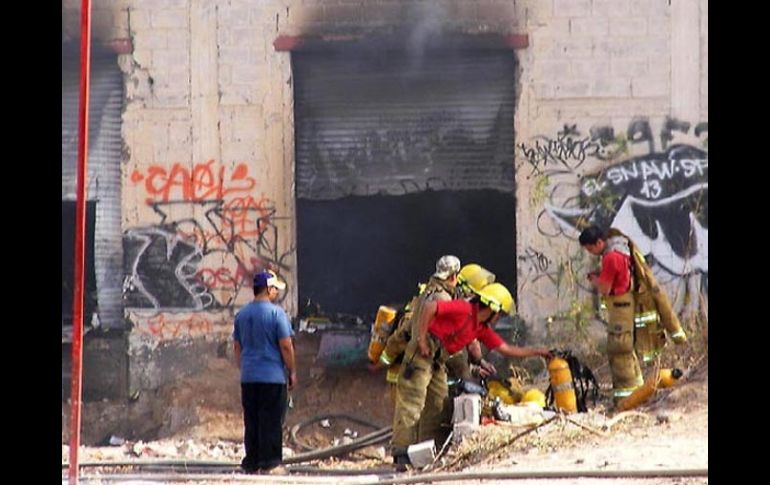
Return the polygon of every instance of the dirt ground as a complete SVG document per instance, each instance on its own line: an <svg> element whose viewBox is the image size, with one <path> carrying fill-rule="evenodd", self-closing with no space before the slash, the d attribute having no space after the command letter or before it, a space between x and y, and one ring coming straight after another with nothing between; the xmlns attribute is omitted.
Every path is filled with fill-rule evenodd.
<svg viewBox="0 0 770 485"><path fill-rule="evenodd" d="M589 412L558 419L521 438L511 441L521 430L502 425L487 425L461 445L450 446L443 459L434 466L433 472L468 471L589 470L652 469L708 469L708 365L707 358L680 360L688 372L679 386L661 391L645 405L636 410L621 414L608 410L607 367L595 369L598 380L604 384L603 397ZM158 397L165 400L169 409L185 410L175 426L162 426L156 441L130 441L111 447L83 447L81 462L96 460L123 460L137 457L219 460L238 462L242 456L242 425L238 371L230 360L219 358L212 361L205 372L163 390ZM314 447L325 447L391 424L392 412L383 373L372 373L364 365L325 369L314 364L316 341L298 345L299 385L291 394L294 406L286 415L285 456L306 450L290 439L288 431L293 425L323 414L339 414L352 416L371 424L364 425L342 418L331 418L327 428L319 422L301 428L300 443ZM384 447L375 445L345 458L329 459L316 464L322 468L377 469L390 466ZM558 483L593 484L708 484L708 477L698 478L615 479L568 479ZM527 484L546 484L554 480L521 480ZM547 385L542 374L534 383L544 390ZM356 477L340 478L336 483L356 483ZM62 460L67 461L67 446L62 444ZM448 483L482 483L472 479ZM219 480L211 484L231 483Z"/></svg>
<svg viewBox="0 0 770 485"><path fill-rule="evenodd" d="M303 334L297 339L296 352L299 384L290 393L292 404L286 415L286 429L298 423L325 414L349 415L371 423L373 427L361 426L345 421L341 431L346 427L364 434L378 428L389 426L392 420L392 409L386 405L387 387L384 378L384 371L374 373L368 370L364 362L356 366L323 368L315 363L319 337L315 335ZM199 375L175 384L165 389L161 398L177 408L188 406L190 426L177 429L162 430L159 438L169 438L238 441L242 440L242 409L240 399L239 374L233 360L225 357L210 361L208 369ZM311 436L305 436L310 439L308 444L321 446ZM328 429L326 433L332 441L335 429ZM187 405L193 402L197 404L193 408ZM337 420L332 419L330 424L335 425ZM310 429L319 427L311 424Z"/></svg>

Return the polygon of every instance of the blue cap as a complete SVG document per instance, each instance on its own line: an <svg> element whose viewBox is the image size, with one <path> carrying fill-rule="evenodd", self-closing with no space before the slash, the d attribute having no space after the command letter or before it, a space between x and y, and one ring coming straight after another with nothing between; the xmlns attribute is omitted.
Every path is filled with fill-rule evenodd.
<svg viewBox="0 0 770 485"><path fill-rule="evenodd" d="M282 290L286 288L285 282L282 282L274 272L269 270L265 270L254 275L253 284L256 287L267 287L271 286L276 288Z"/></svg>

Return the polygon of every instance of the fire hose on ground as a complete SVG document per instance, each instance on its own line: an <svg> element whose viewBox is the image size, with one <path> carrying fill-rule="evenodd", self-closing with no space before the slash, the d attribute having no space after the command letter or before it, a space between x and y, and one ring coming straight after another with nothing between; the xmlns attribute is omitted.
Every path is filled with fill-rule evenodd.
<svg viewBox="0 0 770 485"><path fill-rule="evenodd" d="M695 469L659 469L645 470L641 469L625 470L563 470L499 471L479 471L427 474L409 476L371 477L371 481L358 480L351 482L341 481L339 476L335 477L337 485L348 483L359 485L394 485L448 481L489 480L546 479L591 478L615 479L620 478L693 477L708 477L708 468L699 468ZM214 479L255 483L290 483L295 485L299 483L318 484L319 477L257 475L207 474L181 474L145 475L125 474L103 475L96 476L82 476L83 481L97 480L99 484L105 481L146 480L169 482L181 482L200 481L209 482Z"/></svg>
<svg viewBox="0 0 770 485"><path fill-rule="evenodd" d="M339 469L323 469L311 466L293 466L288 469L293 473L323 474L340 476L349 475L372 475L373 481L358 485L390 485L457 480L486 480L564 478L685 477L708 476L708 469L600 470L500 471L473 471L446 473L430 473L411 476L394 476L394 471L390 469L347 470ZM205 460L138 459L138 460L104 461L80 462L79 467L135 466L144 468L159 467L181 468L189 473L179 475L171 474L159 475L153 474L151 478L171 481L202 480L212 478L212 473L234 471L239 468L239 462L229 462ZM347 443L298 454L284 459L282 464L289 465L303 463L343 455L352 451L389 440L392 435L392 427L386 427L352 440ZM297 424L292 429L290 433L295 443L297 431L306 425L329 418L344 418L366 426L375 427L371 424L351 416L335 414L318 416ZM101 480L109 480L114 478L127 479L132 475L122 473L114 475L100 475ZM271 476L272 483L280 483L282 477ZM68 467L68 463L62 463L63 469ZM198 470L199 476L190 473ZM211 472L199 474L205 469ZM227 475L227 479L232 479L234 475ZM85 481L91 477L82 477Z"/></svg>
<svg viewBox="0 0 770 485"><path fill-rule="evenodd" d="M388 441L392 435L392 427L385 427L354 439L349 442L321 449L309 451L288 457L283 460L283 464L287 465L301 463L343 455L361 448ZM79 467L122 466L139 466L143 467L154 466L162 467L167 466L189 467L224 468L239 468L239 462L229 462L206 460L139 459L137 460L103 461L83 462L79 463ZM330 418L345 419L376 429L376 426L361 419L347 415L337 414L328 414L315 417L297 424L291 429L292 440L297 444L296 434L302 427L315 422ZM62 468L68 468L68 463L62 463ZM307 445L300 444L303 448L308 449Z"/></svg>
<svg viewBox="0 0 770 485"><path fill-rule="evenodd" d="M312 451L316 449L308 446L300 441L297 436L299 430L311 424L329 419L341 419L350 421L363 426L369 427L378 431L381 431L388 428L378 428L378 426L357 417L345 414L322 414L295 424L290 431L290 436L292 443L305 451Z"/></svg>

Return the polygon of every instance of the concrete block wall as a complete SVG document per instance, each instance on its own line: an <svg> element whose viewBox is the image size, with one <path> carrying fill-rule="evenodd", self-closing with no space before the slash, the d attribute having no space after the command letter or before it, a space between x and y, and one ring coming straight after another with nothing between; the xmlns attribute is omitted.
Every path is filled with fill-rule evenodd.
<svg viewBox="0 0 770 485"><path fill-rule="evenodd" d="M694 312L702 301L703 287L707 279L707 120L707 32L701 28L708 16L704 1L673 8L667 0L554 0L526 3L526 27L531 47L520 52L522 94L515 118L519 311L537 333L544 332L548 323L566 326L582 307L595 305L586 289L584 273L598 262L584 255L576 240L578 218L617 226L636 239L660 263L655 270L678 305ZM607 174L646 168L645 174L618 176L623 180L606 185L606 210L597 208L597 192L588 197L592 181L607 182ZM690 215L674 208L677 202L700 197L691 217L705 219L705 227L678 223L673 231L672 219L687 221ZM699 245L682 258L681 245L666 239L697 231ZM687 176L655 171L662 166L664 159L683 172L689 156L697 159L697 169L686 170ZM651 219L628 216L632 203L656 209ZM705 152L670 155L669 148L678 142ZM666 227L656 239L639 231L651 223ZM671 184L675 178L684 190Z"/></svg>
<svg viewBox="0 0 770 485"><path fill-rule="evenodd" d="M636 157L663 157L675 142L704 151L708 117L707 0L685 0L686 6L666 0L480 0L476 1L336 0L121 0L101 3L94 9L94 39L130 48L117 57L125 75L126 103L122 127L125 150L122 179L126 314L133 327L132 351L136 356L148 346L201 338L202 327L225 339L235 310L251 299L251 274L265 267L274 267L290 284L283 304L291 314L296 313L293 94L290 52L277 51L272 43L280 36L366 36L410 28L417 43L437 33L525 34L530 45L517 51L515 133L517 221L518 311L536 330L544 328L547 319L587 297L577 271L589 264L575 241L574 215L583 210L584 180L609 181L611 200L619 201L631 194L651 205L684 196L664 183L664 175L626 176ZM660 273L670 285L699 289L707 275L707 246L681 263L662 239L655 256L674 261ZM707 163L696 153L673 162L686 176L687 187L707 187ZM63 1L63 38L77 36L79 1ZM608 169L616 166L626 185L607 178Z"/></svg>
<svg viewBox="0 0 770 485"><path fill-rule="evenodd" d="M251 275L265 268L274 268L290 285L283 304L290 313L295 313L293 191L293 127L285 120L291 116L289 57L275 55L271 45L280 2L212 2L203 0L167 1L161 6L154 2L132 2L129 11L133 20L130 33L134 50L131 62L126 68L130 100L125 111L123 130L130 156L124 167L124 226L127 246L136 250L126 252L127 314L135 327L130 340L134 362L145 362L132 373L131 388L161 385L166 376L199 368L217 343L230 337L234 312L252 299ZM191 364L172 369L163 366L178 361L183 354ZM146 353L152 347L171 357L165 359Z"/></svg>
<svg viewBox="0 0 770 485"><path fill-rule="evenodd" d="M700 80L700 109L701 107L700 119L708 120L708 0L700 0Z"/></svg>

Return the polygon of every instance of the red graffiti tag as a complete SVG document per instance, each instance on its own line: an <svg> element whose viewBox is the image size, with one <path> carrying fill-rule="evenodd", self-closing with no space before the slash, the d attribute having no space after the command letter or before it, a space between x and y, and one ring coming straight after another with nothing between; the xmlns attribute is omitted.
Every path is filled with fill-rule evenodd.
<svg viewBox="0 0 770 485"><path fill-rule="evenodd" d="M230 268L224 266L216 268L209 267L200 269L196 274L197 280L203 285L210 290L219 289L234 289L239 286L246 286L250 288L253 275L265 268L269 267L258 259L250 256L248 265L238 261L234 276Z"/></svg>
<svg viewBox="0 0 770 485"><path fill-rule="evenodd" d="M188 318L184 318L177 320L172 320L167 318L166 314L161 313L155 317L148 319L146 329L140 326L144 332L159 338L174 338L188 336L208 334L212 332L212 324L207 318L198 315L194 315Z"/></svg>
<svg viewBox="0 0 770 485"><path fill-rule="evenodd" d="M131 174L131 181L136 184L144 180L145 190L149 196L146 200L149 205L155 202L167 202L172 198L187 201L223 200L226 195L233 193L248 193L256 186L256 180L248 175L248 166L244 163L239 163L229 175L225 166L214 167L214 159L207 162L195 164L191 171L180 163L175 163L169 170L165 167L156 165L148 167L146 174L137 169Z"/></svg>
<svg viewBox="0 0 770 485"><path fill-rule="evenodd" d="M235 289L241 286L251 287L252 278L256 273L265 269L270 269L276 271L273 265L261 258L254 257L250 257L248 263L244 263L238 262L234 275L230 268L223 266L215 268L211 267L201 268L195 275L198 282L210 290Z"/></svg>
<svg viewBox="0 0 770 485"><path fill-rule="evenodd" d="M231 273L229 268L225 267L218 268L203 268L196 273L196 279L208 289L234 289L237 283L236 278Z"/></svg>

